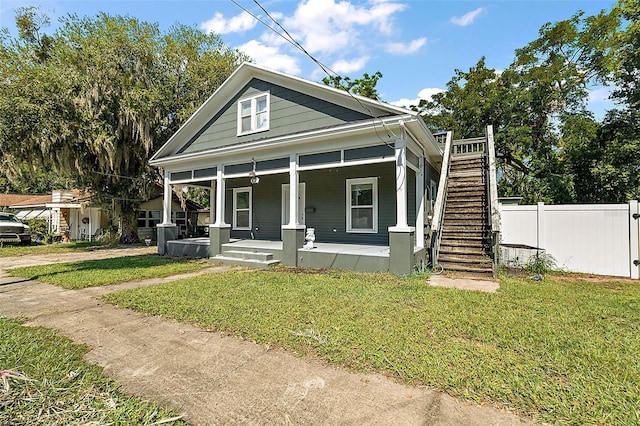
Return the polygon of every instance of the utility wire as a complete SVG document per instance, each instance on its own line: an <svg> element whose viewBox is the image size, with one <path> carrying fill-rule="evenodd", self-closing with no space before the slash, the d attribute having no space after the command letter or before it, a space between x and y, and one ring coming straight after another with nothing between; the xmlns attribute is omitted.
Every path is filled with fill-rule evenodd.
<svg viewBox="0 0 640 426"><path fill-rule="evenodd" d="M326 74L330 77L339 76L337 73L317 59L306 50L257 0L252 0L271 20L275 25L283 31L286 36L281 33L254 14L235 0L230 0L237 6L265 26L299 50L316 64ZM394 149L388 142L381 137L376 126L376 119L379 120L389 139L398 137L372 110L365 105L348 90L344 90L347 94L359 104L363 109L367 111L372 118L372 123L377 137L387 146Z"/></svg>

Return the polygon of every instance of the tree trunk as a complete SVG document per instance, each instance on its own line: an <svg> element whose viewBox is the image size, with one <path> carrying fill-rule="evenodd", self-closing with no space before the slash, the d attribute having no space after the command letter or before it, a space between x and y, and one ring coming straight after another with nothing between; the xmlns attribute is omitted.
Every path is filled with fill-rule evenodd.
<svg viewBox="0 0 640 426"><path fill-rule="evenodd" d="M132 205L128 203L124 202L121 206L121 235L119 240L120 244L132 244L140 242L137 230L137 218L136 211Z"/></svg>

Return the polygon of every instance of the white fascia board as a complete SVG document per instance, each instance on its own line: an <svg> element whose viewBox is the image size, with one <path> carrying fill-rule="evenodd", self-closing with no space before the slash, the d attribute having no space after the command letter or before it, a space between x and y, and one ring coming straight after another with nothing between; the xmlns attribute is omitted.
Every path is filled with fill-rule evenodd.
<svg viewBox="0 0 640 426"><path fill-rule="evenodd" d="M423 148L426 154L426 160L439 171L439 169L442 161L443 153L435 138L426 126L422 118L418 116L415 120L405 123L409 132L410 139Z"/></svg>
<svg viewBox="0 0 640 426"><path fill-rule="evenodd" d="M43 203L38 203L36 204L28 204L14 205L6 206L10 209L17 210L24 209L28 209L45 208L47 204Z"/></svg>
<svg viewBox="0 0 640 426"><path fill-rule="evenodd" d="M174 145L184 143L189 140L225 105L237 94L238 90L246 84L253 78L258 78L268 82L281 85L342 106L369 114L374 113L366 110L369 108L378 112L382 111L397 116L419 117L418 113L407 109L391 105L362 96L350 94L345 91L290 75L251 63L245 62L232 73L221 85L186 121L152 157L150 161L152 165ZM364 111L361 105L365 106Z"/></svg>
<svg viewBox="0 0 640 426"><path fill-rule="evenodd" d="M47 203L44 207L51 208L62 208L79 209L81 208L81 204L75 203Z"/></svg>
<svg viewBox="0 0 640 426"><path fill-rule="evenodd" d="M186 154L149 161L151 165L163 167L220 156L227 156L249 152L254 156L256 151L271 150L280 146L289 146L293 144L300 144L317 143L325 140L329 141L338 137L343 137L352 134L360 134L368 132L374 133L382 137L387 136L383 126L394 129L396 134L400 134L400 122L412 118L407 116L401 117L394 116L381 119L372 119L342 126L283 136L271 139L260 140L253 142L219 148L207 151ZM395 143L393 139L387 140L378 140L382 143ZM315 149L320 148L316 144Z"/></svg>
<svg viewBox="0 0 640 426"><path fill-rule="evenodd" d="M359 102L368 107L377 109L388 112L395 115L413 115L418 116L417 112L404 108L396 106L363 96L354 94L320 83L315 82L267 68L256 64L246 63L249 66L261 71L267 82L270 75L276 79L270 81L281 83L285 87L294 88L293 86L302 87L304 92L318 98L326 100L353 109L355 101L356 108ZM368 112L364 109L363 113ZM292 85L291 82L296 83Z"/></svg>

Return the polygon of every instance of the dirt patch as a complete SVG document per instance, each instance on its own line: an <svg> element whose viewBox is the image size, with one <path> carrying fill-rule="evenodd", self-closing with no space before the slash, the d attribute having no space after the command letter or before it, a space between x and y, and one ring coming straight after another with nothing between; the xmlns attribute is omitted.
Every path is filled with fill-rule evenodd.
<svg viewBox="0 0 640 426"><path fill-rule="evenodd" d="M468 278L453 278L443 275L431 275L428 282L431 286L454 288L465 290L472 290L495 293L499 289L499 285L496 281L490 280L484 280Z"/></svg>

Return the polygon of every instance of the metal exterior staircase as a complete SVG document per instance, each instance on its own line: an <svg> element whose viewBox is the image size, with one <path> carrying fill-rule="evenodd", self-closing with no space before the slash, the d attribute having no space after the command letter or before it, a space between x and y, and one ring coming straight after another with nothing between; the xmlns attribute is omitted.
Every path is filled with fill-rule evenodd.
<svg viewBox="0 0 640 426"><path fill-rule="evenodd" d="M497 192L495 170L495 161L492 130L489 125L486 137L452 141L452 134L448 135L445 150L445 157L431 230L431 264L441 266L444 270L467 276L491 278L494 274L496 263L495 247L499 238L499 221L497 215Z"/></svg>
<svg viewBox="0 0 640 426"><path fill-rule="evenodd" d="M467 274L493 276L491 253L489 216L487 206L486 181L486 157L483 153L467 156L453 157L451 161L441 235L440 248L438 262L445 270Z"/></svg>

